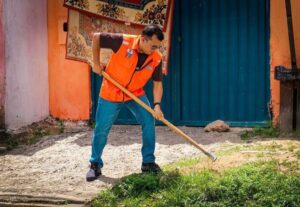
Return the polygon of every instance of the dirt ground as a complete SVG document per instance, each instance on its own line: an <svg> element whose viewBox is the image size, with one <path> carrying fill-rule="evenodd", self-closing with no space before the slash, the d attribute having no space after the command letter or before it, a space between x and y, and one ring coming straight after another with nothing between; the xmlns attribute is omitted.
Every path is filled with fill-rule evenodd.
<svg viewBox="0 0 300 207"><path fill-rule="evenodd" d="M80 205L88 201L92 198L100 191L110 186L120 178L127 175L140 172L141 158L140 150L141 148L141 133L140 126L124 126L114 125L110 133L108 143L104 151L103 158L105 164L103 170L103 175L97 180L93 182L86 182L85 175L88 170L89 164L88 160L90 155L92 130L88 128L73 131L71 130L59 135L45 136L40 141L33 145L25 146L21 146L11 151L0 155L0 203L15 202L20 202L22 200L27 203L31 200L36 203L47 203L51 206L67 202ZM190 158L204 156L200 151L187 143L181 138L165 127L159 125L156 129L157 137L156 154L157 162L161 165L174 162L183 158ZM245 129L237 128L232 128L230 132L222 133L214 132L206 133L201 127L179 127L186 133L199 143L203 144L208 149L212 151L217 151L223 147L244 143L239 137L239 133Z"/></svg>

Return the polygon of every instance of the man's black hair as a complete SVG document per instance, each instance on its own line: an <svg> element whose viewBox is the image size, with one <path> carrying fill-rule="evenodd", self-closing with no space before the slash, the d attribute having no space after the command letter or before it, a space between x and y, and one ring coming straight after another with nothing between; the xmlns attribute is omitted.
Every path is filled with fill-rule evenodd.
<svg viewBox="0 0 300 207"><path fill-rule="evenodd" d="M155 34L157 36L158 40L162 41L164 39L164 35L162 30L161 27L155 24L151 24L153 25L148 25L143 29L142 34L144 36L151 37Z"/></svg>

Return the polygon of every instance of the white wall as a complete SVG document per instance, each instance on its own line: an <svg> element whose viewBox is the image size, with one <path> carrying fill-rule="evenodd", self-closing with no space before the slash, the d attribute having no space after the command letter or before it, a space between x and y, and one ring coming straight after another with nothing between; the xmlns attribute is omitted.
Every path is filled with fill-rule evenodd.
<svg viewBox="0 0 300 207"><path fill-rule="evenodd" d="M6 125L8 129L18 128L36 121L43 119L48 116L49 112L48 74L48 51L47 28L47 0L4 0L5 32L5 47L6 81L5 115Z"/></svg>
<svg viewBox="0 0 300 207"><path fill-rule="evenodd" d="M1 130L5 129L5 106L4 108L5 102L5 52L4 47L5 43L4 38L4 27L3 8L3 2L4 1L0 0L0 141L1 139Z"/></svg>

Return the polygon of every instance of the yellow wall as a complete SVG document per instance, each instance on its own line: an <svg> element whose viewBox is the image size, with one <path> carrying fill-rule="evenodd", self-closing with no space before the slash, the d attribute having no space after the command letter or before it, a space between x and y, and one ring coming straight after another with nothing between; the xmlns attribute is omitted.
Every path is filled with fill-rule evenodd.
<svg viewBox="0 0 300 207"><path fill-rule="evenodd" d="M280 106L280 85L278 80L274 80L274 67L278 65L283 65L289 68L291 67L289 43L287 24L286 10L285 5L285 0L271 0L271 17L270 15L271 27L270 52L271 56L271 88L272 104L274 117L273 122L277 124L279 120ZM298 67L300 66L300 0L291 0L292 7L293 23L294 34L295 40L296 52Z"/></svg>
<svg viewBox="0 0 300 207"><path fill-rule="evenodd" d="M91 97L90 92L90 70L87 64L75 61L65 59L66 50L65 39L65 35L62 28L62 22L67 21L67 9L63 7L63 0L48 0L48 43L49 79L50 114L58 118L75 120L84 119L89 119L90 101Z"/></svg>

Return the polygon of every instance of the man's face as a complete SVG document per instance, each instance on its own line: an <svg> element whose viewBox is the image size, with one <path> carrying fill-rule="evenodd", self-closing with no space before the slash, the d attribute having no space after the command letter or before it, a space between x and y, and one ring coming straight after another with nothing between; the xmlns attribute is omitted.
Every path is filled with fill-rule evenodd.
<svg viewBox="0 0 300 207"><path fill-rule="evenodd" d="M152 53L152 52L160 47L161 42L157 37L156 35L153 35L151 38L146 36L141 36L140 43L140 47L141 51L148 55Z"/></svg>

